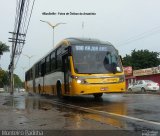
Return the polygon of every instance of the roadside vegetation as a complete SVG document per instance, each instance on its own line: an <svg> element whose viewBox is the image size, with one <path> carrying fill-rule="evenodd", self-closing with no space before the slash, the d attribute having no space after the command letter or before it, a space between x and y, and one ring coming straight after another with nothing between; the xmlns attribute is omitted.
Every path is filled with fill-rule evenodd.
<svg viewBox="0 0 160 136"><path fill-rule="evenodd" d="M3 70L0 66L0 88L9 87L10 83L10 81L9 76L10 76L8 71ZM17 88L23 87L24 84L21 80L18 75L14 74L14 84L16 85L13 85ZM3 56L3 53L11 51L9 49L9 46L8 46L4 43L0 41L0 58L2 54Z"/></svg>
<svg viewBox="0 0 160 136"><path fill-rule="evenodd" d="M9 76L10 76L8 71L2 70L0 67L0 88L7 87L11 84L10 83ZM21 80L18 75L14 74L14 84L15 88L21 88L25 85L24 84Z"/></svg>
<svg viewBox="0 0 160 136"><path fill-rule="evenodd" d="M9 46L7 46L4 42L3 44L0 40L0 56L3 55L4 52L9 52L10 50L9 51Z"/></svg>
<svg viewBox="0 0 160 136"><path fill-rule="evenodd" d="M160 57L159 59L160 52L153 52L152 50L152 52L146 49L144 50L137 50L136 52L135 48L133 51L132 49L131 55L127 55L124 57L123 58L123 66L132 66L132 67L134 70L143 69L147 68L156 67L160 65Z"/></svg>

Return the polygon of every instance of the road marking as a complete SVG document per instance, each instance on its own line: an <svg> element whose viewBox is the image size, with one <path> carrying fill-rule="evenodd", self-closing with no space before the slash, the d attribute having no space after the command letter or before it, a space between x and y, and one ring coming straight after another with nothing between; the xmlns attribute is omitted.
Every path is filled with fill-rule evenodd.
<svg viewBox="0 0 160 136"><path fill-rule="evenodd" d="M68 108L69 106L69 108L73 108L79 110L85 111L98 114L105 115L113 116L118 117L125 119L134 120L132 121L137 121L150 124L158 126L160 126L160 122L156 122L143 119L133 117L129 116L123 115L118 114L104 111L100 111L84 107L74 105L70 104L65 104L65 103L53 100L52 99L52 103L53 101L57 103L56 104L64 106Z"/></svg>

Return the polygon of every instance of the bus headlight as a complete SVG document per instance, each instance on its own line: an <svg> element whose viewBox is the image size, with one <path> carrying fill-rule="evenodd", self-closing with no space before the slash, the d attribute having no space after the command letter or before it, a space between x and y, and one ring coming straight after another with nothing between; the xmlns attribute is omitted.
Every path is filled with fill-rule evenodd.
<svg viewBox="0 0 160 136"><path fill-rule="evenodd" d="M87 82L83 79L77 79L77 83L82 84L86 84Z"/></svg>
<svg viewBox="0 0 160 136"><path fill-rule="evenodd" d="M82 83L82 80L78 79L77 82L77 83L81 84L79 83Z"/></svg>
<svg viewBox="0 0 160 136"><path fill-rule="evenodd" d="M88 82L84 80L86 79L80 79L80 77L72 75L71 74L71 78L77 80L75 81L79 84L86 84Z"/></svg>

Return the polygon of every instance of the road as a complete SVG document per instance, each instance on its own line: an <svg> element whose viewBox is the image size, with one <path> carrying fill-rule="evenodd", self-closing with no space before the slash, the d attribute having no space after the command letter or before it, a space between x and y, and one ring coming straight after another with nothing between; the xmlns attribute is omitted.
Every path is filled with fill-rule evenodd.
<svg viewBox="0 0 160 136"><path fill-rule="evenodd" d="M54 131L58 131L58 136L60 131L68 131L59 135L78 135L83 134L89 135L90 133L93 135L102 135L106 134L113 135L156 135L154 136L160 135L160 116L160 94L104 94L102 99L96 99L92 96L82 96L70 97L66 99L58 99L57 97L49 96L43 96L33 95L31 96L26 93L15 93L14 96L10 96L10 94L4 93L0 93L0 130L47 130L45 135L49 135L48 133ZM79 131L72 131L77 130Z"/></svg>

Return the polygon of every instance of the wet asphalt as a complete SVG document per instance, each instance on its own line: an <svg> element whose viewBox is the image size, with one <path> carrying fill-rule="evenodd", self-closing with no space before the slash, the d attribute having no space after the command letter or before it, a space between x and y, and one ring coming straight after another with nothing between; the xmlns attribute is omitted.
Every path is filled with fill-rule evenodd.
<svg viewBox="0 0 160 136"><path fill-rule="evenodd" d="M102 98L102 99L95 100L92 96L86 96L76 97L72 97L66 100L61 100L62 102L76 105L93 109L100 111L103 111L120 115L138 119L142 119L147 121L151 121L160 123L160 95L158 93L156 94L152 94L148 93L150 94L104 94ZM134 120L130 120L121 121L121 119L120 118L113 121L115 123L110 122L111 125L126 129L142 130L143 129L156 129L160 130L160 124L159 125L155 125L151 123L144 123L138 122ZM104 121L103 117L102 120ZM106 123L108 123L107 120Z"/></svg>
<svg viewBox="0 0 160 136"><path fill-rule="evenodd" d="M151 121L155 122L160 123L160 94L104 94L101 99L96 99L92 96L88 95L84 96L80 96L70 97L66 99L58 99L57 97L49 96L45 96L33 95L31 96L26 93L15 93L13 97L8 93L0 93L0 129L29 129L56 130L121 130L142 131L140 132L147 130L152 131L150 132L160 130L160 125L138 121L130 119L123 118L123 116L128 117L142 119L147 121ZM122 118L120 117L104 115L104 116L90 112L85 111L78 109L74 109L69 107L55 104L57 102L74 105L87 108L114 114L122 115Z"/></svg>

